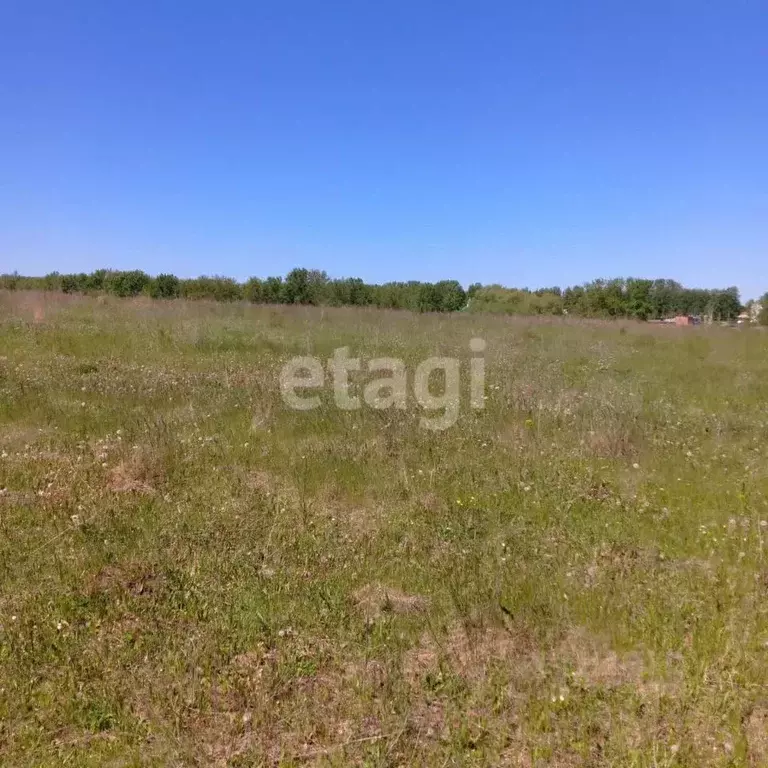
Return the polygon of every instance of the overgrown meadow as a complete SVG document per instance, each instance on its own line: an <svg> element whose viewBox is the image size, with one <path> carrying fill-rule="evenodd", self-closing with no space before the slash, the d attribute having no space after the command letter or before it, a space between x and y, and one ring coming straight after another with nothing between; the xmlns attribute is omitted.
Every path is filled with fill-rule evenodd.
<svg viewBox="0 0 768 768"><path fill-rule="evenodd" d="M198 766L305 765L418 766L765 766L768 758L768 334L758 329L687 328L474 315L88 298L26 293L0 293L0 763L4 766ZM411 396L407 410L339 411L327 386L319 409L299 413L284 406L277 383L281 366L293 355L329 356L342 345L363 358L400 357L412 372L424 357L449 354L468 365L472 337L486 340L486 409L470 410L465 375L460 419L454 428L435 433L418 426L423 412Z"/></svg>

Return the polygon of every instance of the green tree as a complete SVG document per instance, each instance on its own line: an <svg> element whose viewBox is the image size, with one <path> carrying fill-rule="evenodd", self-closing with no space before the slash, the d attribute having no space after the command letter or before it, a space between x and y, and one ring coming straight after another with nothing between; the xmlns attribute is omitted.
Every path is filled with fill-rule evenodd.
<svg viewBox="0 0 768 768"><path fill-rule="evenodd" d="M294 268L287 274L283 287L283 302L290 304L310 304L310 284L309 271L304 268Z"/></svg>
<svg viewBox="0 0 768 768"><path fill-rule="evenodd" d="M482 284L477 282L470 285L467 290L467 300L472 299L476 293L482 289Z"/></svg>
<svg viewBox="0 0 768 768"><path fill-rule="evenodd" d="M265 280L262 288L263 298L264 302L268 304L276 304L284 302L284 285L282 277L276 277L269 277Z"/></svg>
<svg viewBox="0 0 768 768"><path fill-rule="evenodd" d="M78 292L79 288L77 276L72 274L66 274L61 276L60 284L62 292L66 294L69 294Z"/></svg>
<svg viewBox="0 0 768 768"><path fill-rule="evenodd" d="M264 299L264 294L262 281L255 277L251 277L246 282L243 289L243 295L246 300L252 303L261 303Z"/></svg>
<svg viewBox="0 0 768 768"><path fill-rule="evenodd" d="M436 293L437 308L439 311L450 312L457 311L463 308L466 303L466 293L460 283L455 280L444 280L435 284L434 289Z"/></svg>
<svg viewBox="0 0 768 768"><path fill-rule="evenodd" d="M758 323L763 326L768 326L768 292L760 298L761 309L757 317Z"/></svg>
<svg viewBox="0 0 768 768"><path fill-rule="evenodd" d="M627 300L626 304L628 314L640 320L647 320L652 311L651 292L653 284L651 280L637 279L629 278L626 283L626 288Z"/></svg>
<svg viewBox="0 0 768 768"><path fill-rule="evenodd" d="M308 270L307 275L307 299L305 303L316 305L328 304L330 297L329 278L326 272L321 270Z"/></svg>
<svg viewBox="0 0 768 768"><path fill-rule="evenodd" d="M136 296L142 293L148 286L150 282L150 277L142 271L138 270L132 270L130 271L116 271L109 273L105 279L105 287L109 292L121 297L127 297Z"/></svg>
<svg viewBox="0 0 768 768"><path fill-rule="evenodd" d="M417 304L419 312L435 312L440 311L440 307L441 297L440 293L435 285L431 283L422 283L419 287Z"/></svg>
<svg viewBox="0 0 768 768"><path fill-rule="evenodd" d="M152 298L165 299L177 298L180 294L180 281L175 275L163 273L151 280L149 287L149 293Z"/></svg>
<svg viewBox="0 0 768 768"><path fill-rule="evenodd" d="M721 291L715 291L713 295L712 313L713 319L717 320L726 321L735 319L741 311L741 303L738 288L731 287Z"/></svg>
<svg viewBox="0 0 768 768"><path fill-rule="evenodd" d="M15 291L18 288L20 279L17 271L13 273L0 275L0 289Z"/></svg>
<svg viewBox="0 0 768 768"><path fill-rule="evenodd" d="M46 275L43 279L43 289L46 291L57 291L62 289L61 282L61 276L56 270Z"/></svg>
<svg viewBox="0 0 768 768"><path fill-rule="evenodd" d="M180 281L180 292L183 297L193 299L200 299L220 301L234 301L242 299L242 286L233 279L219 276L202 276L193 279Z"/></svg>

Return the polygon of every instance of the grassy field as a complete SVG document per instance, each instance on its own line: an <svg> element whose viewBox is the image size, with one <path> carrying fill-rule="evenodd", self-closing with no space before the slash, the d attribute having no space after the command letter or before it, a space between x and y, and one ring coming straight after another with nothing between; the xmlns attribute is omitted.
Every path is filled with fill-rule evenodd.
<svg viewBox="0 0 768 768"><path fill-rule="evenodd" d="M274 765L765 766L768 761L768 336L759 330L691 329L476 316L95 299L8 293L0 295L0 763L4 766ZM452 355L467 362L471 337L486 339L486 409L462 408L457 426L439 433L419 428L420 409L339 411L327 391L321 409L299 413L283 405L277 382L281 365L294 354L328 357L341 345L362 357L400 356L411 369L429 354Z"/></svg>

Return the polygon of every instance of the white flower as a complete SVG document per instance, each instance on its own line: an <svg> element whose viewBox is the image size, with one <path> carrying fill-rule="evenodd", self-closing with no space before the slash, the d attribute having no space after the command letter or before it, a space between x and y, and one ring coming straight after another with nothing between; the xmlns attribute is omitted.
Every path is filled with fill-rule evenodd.
<svg viewBox="0 0 768 768"><path fill-rule="evenodd" d="M640 467L639 463L633 463L633 468L637 470L637 469L641 468Z"/></svg>

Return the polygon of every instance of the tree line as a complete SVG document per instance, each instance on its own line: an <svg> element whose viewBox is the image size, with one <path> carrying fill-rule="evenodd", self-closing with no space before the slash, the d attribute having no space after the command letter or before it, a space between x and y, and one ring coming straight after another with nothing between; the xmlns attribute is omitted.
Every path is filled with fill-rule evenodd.
<svg viewBox="0 0 768 768"><path fill-rule="evenodd" d="M681 314L707 316L715 320L733 320L741 312L742 306L737 287L721 289L690 289L672 280L625 279L599 280L563 289L556 287L533 290L475 283L465 290L457 280L444 280L433 283L416 281L369 284L358 278L331 278L325 271L295 268L284 277L251 278L243 282L220 276L203 276L185 280L170 274L149 275L141 270L122 271L102 269L89 273L65 274L54 272L42 277L27 277L16 274L0 275L0 289L58 291L70 294L106 293L121 297L145 295L157 299L182 298L221 301L247 301L252 303L339 306L367 306L423 312L451 312L460 310L528 315L574 315L583 317L612 318L661 319ZM768 300L762 304L768 310Z"/></svg>
<svg viewBox="0 0 768 768"><path fill-rule="evenodd" d="M598 280L562 290L558 287L533 291L522 289L506 289L500 286L478 287L473 295L473 304L486 312L489 308L515 314L570 314L587 317L653 319L661 319L677 315L709 316L714 320L731 320L738 316L742 308L738 289L734 287L722 289L689 289L672 280L629 279Z"/></svg>
<svg viewBox="0 0 768 768"><path fill-rule="evenodd" d="M284 277L274 276L263 279L252 277L241 283L231 278L219 276L203 276L185 280L170 274L160 274L153 277L140 270L123 271L100 269L91 273L65 274L55 272L42 277L27 277L16 274L0 275L0 287L9 290L30 290L59 291L70 294L106 293L121 297L147 296L159 299L182 298L221 301L248 301L252 303L342 306L370 306L428 312L448 312L461 310L467 303L467 293L457 280L445 280L434 283L414 281L385 283L380 285L368 284L359 278L330 278L325 271L295 268Z"/></svg>

